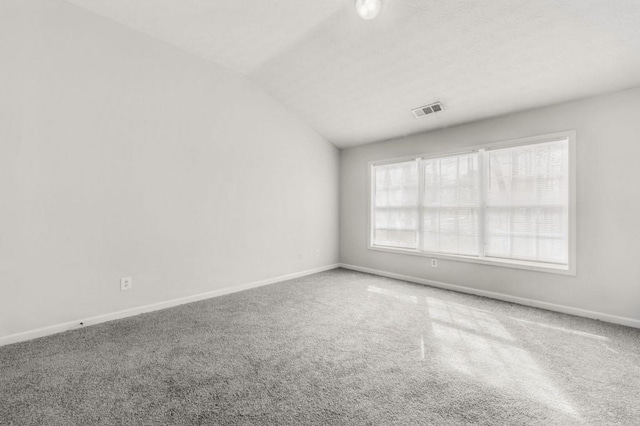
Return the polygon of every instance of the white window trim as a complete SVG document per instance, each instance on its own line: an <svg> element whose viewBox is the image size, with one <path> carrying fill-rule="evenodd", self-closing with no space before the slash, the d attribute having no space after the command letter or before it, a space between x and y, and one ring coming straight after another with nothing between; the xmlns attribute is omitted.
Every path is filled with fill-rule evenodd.
<svg viewBox="0 0 640 426"><path fill-rule="evenodd" d="M576 214L576 180L577 176L576 163L576 130L571 130L549 134L472 146L460 149L400 157L376 161L370 161L368 165L368 174L369 190L367 208L368 249L376 251L455 261L551 273L574 276L577 274L576 261L576 231L577 227ZM377 166L420 159L425 159L449 156L483 150L487 150L550 142L565 138L568 140L569 160L568 171L569 181L568 244L568 265L507 259L489 258L428 252L417 249L398 248L373 245L373 203L375 187L375 182L373 178L373 168ZM419 243L417 247L422 247Z"/></svg>

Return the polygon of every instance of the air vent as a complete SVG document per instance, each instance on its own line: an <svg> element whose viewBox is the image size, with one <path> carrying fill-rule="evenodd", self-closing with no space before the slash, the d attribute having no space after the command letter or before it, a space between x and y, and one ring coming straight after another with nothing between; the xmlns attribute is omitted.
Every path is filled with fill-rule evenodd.
<svg viewBox="0 0 640 426"><path fill-rule="evenodd" d="M444 108L440 102L438 102L425 106L424 106L411 110L416 118L421 118L434 113L439 112L444 110Z"/></svg>

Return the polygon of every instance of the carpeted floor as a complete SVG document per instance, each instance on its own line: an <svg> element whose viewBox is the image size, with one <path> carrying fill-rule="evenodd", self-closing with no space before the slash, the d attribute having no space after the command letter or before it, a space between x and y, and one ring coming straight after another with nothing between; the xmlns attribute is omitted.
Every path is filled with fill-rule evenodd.
<svg viewBox="0 0 640 426"><path fill-rule="evenodd" d="M0 348L0 425L320 424L445 425L470 424L507 425L640 424L640 330L589 320L340 269L286 282Z"/></svg>

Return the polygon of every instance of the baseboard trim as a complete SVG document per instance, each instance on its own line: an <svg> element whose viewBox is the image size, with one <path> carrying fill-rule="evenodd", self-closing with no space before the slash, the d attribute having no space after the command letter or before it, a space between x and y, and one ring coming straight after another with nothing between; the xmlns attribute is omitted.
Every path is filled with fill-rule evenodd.
<svg viewBox="0 0 640 426"><path fill-rule="evenodd" d="M0 337L0 346L16 343L63 332L70 330L98 324L105 322L124 318L144 313L151 312L193 302L238 292L318 273L338 268L340 264L332 264L321 267L262 280L238 285L216 290L157 303L123 310L106 314L85 318L27 331Z"/></svg>
<svg viewBox="0 0 640 426"><path fill-rule="evenodd" d="M401 280L459 292L481 296L489 298L543 309L572 315L594 319L612 323L636 328L640 328L640 320L603 313L574 307L529 299L509 295L502 293L488 291L437 281L364 267L348 264L341 263L340 267L347 269Z"/></svg>

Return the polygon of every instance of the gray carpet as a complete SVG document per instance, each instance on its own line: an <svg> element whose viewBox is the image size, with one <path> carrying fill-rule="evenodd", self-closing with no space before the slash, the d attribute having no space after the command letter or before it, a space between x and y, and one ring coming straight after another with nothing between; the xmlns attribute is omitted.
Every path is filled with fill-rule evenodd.
<svg viewBox="0 0 640 426"><path fill-rule="evenodd" d="M451 425L464 424L508 425L640 424L640 330L555 313L339 269L299 279L0 348L0 425L318 424Z"/></svg>

